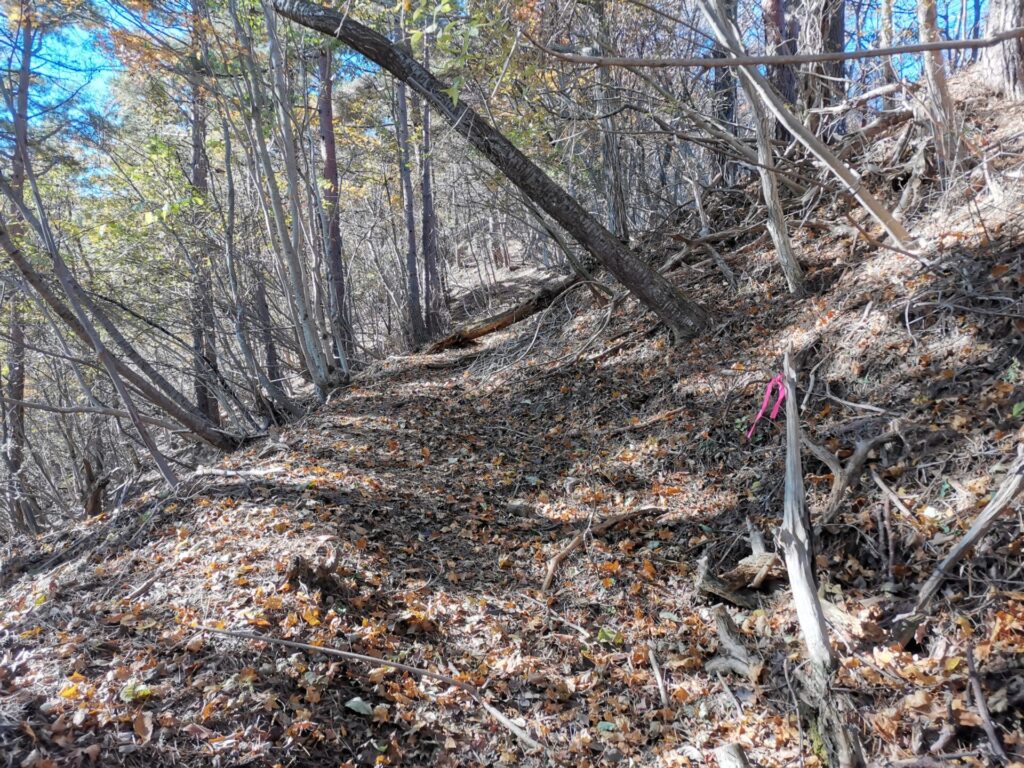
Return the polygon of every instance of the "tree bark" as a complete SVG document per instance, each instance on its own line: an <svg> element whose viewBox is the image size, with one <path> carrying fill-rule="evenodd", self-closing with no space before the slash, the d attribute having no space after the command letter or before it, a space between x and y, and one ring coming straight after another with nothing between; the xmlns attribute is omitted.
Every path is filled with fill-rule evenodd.
<svg viewBox="0 0 1024 768"><path fill-rule="evenodd" d="M421 188L422 223L421 231L425 281L424 286L424 318L428 335L434 338L441 330L442 321L441 309L445 302L440 276L440 256L438 238L438 227L433 194L431 117L429 103L423 102L422 133ZM424 67L429 66L430 34L424 34Z"/></svg>
<svg viewBox="0 0 1024 768"><path fill-rule="evenodd" d="M788 18L786 0L764 0L762 8L765 37L765 46L767 55L791 55L796 53L796 36L792 20ZM796 106L798 98L798 84L795 70L792 65L781 64L768 67L768 80L790 109ZM776 138L787 142L790 137L782 122L778 121L775 126Z"/></svg>
<svg viewBox="0 0 1024 768"><path fill-rule="evenodd" d="M399 159L399 172L402 197L406 242L405 260L404 264L406 281L406 309L409 325L409 337L412 347L417 347L428 338L423 318L418 267L415 216L415 203L412 180L412 157L409 134L408 98L405 83L400 80L396 84L396 97L395 128ZM400 41L405 36L400 22L396 22L395 29L396 38Z"/></svg>
<svg viewBox="0 0 1024 768"><path fill-rule="evenodd" d="M346 297L346 279L342 255L339 202L339 179L336 144L334 131L333 96L332 50L326 45L320 48L318 60L320 84L318 95L318 112L324 184L323 205L326 224L326 260L329 287L328 304L328 313L334 344L335 359L345 378L349 376L349 360L353 347L353 338Z"/></svg>
<svg viewBox="0 0 1024 768"><path fill-rule="evenodd" d="M603 264L612 274L663 321L677 339L691 337L708 328L709 317L703 309L679 293L673 286L620 241L498 131L460 100L452 101L452 91L408 54L379 34L344 14L301 0L274 0L275 7L280 14L303 25L340 40L388 71L425 98L434 110L462 135L497 168Z"/></svg>
<svg viewBox="0 0 1024 768"><path fill-rule="evenodd" d="M209 245L199 225L200 246L199 259L192 265L192 306L193 386L197 411L215 425L219 425L221 421L216 393L212 390L212 381L216 381L217 359L211 267L207 252ZM191 75L189 85L189 116L191 139L191 157L189 167L189 179L195 195L208 205L209 189L209 166L205 148L207 120L206 98L201 74L207 66L206 44L204 30L207 15L206 0L191 0Z"/></svg>
<svg viewBox="0 0 1024 768"><path fill-rule="evenodd" d="M960 144L956 127L953 103L948 89L943 51L935 50L923 53L923 63L928 89L929 102L928 107L940 176L944 181L949 179L954 171ZM936 0L918 0L917 11L920 42L939 42L941 38L937 24Z"/></svg>
<svg viewBox="0 0 1024 768"><path fill-rule="evenodd" d="M1019 37L991 48L985 49L981 56L981 67L987 81L994 89L1008 97L1017 100L1024 100L1024 38ZM1019 0L990 0L989 12L986 33L990 35L1016 28L1024 27L1024 4ZM980 13L980 8L976 5L976 13Z"/></svg>

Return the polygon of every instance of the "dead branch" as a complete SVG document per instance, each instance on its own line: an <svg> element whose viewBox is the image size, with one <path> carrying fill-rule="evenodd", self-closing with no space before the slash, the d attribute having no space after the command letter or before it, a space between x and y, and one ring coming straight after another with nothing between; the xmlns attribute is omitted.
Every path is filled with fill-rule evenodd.
<svg viewBox="0 0 1024 768"><path fill-rule="evenodd" d="M561 279L545 286L527 300L512 308L487 318L462 325L447 336L437 341L429 347L429 352L438 353L453 347L461 346L481 337L505 328L528 318L550 306L567 290L581 282L581 278L577 274Z"/></svg>
<svg viewBox="0 0 1024 768"><path fill-rule="evenodd" d="M751 768L741 744L733 743L717 747L714 751L715 757L720 768Z"/></svg>
<svg viewBox="0 0 1024 768"><path fill-rule="evenodd" d="M1006 41L1024 37L1024 28L1016 28L983 38L918 43L900 46L850 51L809 54L754 56L746 55L733 57L649 58L590 56L555 50L540 43L524 30L524 35L533 45L550 56L572 63L629 68L662 68L671 67L694 68L718 68L723 67L793 65L799 64L854 60L892 56L933 51L988 48Z"/></svg>
<svg viewBox="0 0 1024 768"><path fill-rule="evenodd" d="M719 638L719 653L705 664L705 670L716 673L732 672L747 678L752 683L757 683L764 668L764 663L749 652L739 637L739 633L726 608L722 605L717 605L713 610L717 633Z"/></svg>
<svg viewBox="0 0 1024 768"><path fill-rule="evenodd" d="M926 610L951 570L977 542L986 535L1002 513L1024 489L1024 444L1018 447L1018 457L1010 467L1006 477L995 494L979 514L970 528L944 559L939 564L922 588L914 608L910 613L899 616L895 621L892 634L894 641L904 647L913 637L917 628L924 619Z"/></svg>
<svg viewBox="0 0 1024 768"><path fill-rule="evenodd" d="M609 517L599 523L580 532L570 540L569 544L554 556L549 563L546 575L541 590L546 593L550 588L560 564L583 543L588 534L595 535L603 532L622 522L638 517L658 513L664 513L668 510L660 508L641 508L633 511Z"/></svg>
<svg viewBox="0 0 1024 768"><path fill-rule="evenodd" d="M820 516L821 524L826 525L830 523L842 504L846 490L857 485L864 465L872 451L879 446L898 437L902 439L899 422L893 422L890 429L870 439L858 442L853 453L845 464L825 448L810 441L806 436L802 436L803 444L820 460L828 466L833 475L832 488L827 502Z"/></svg>
<svg viewBox="0 0 1024 768"><path fill-rule="evenodd" d="M658 689L661 702L664 709L670 709L670 701L664 679L653 645L648 647L648 658Z"/></svg>
<svg viewBox="0 0 1024 768"><path fill-rule="evenodd" d="M711 572L708 558L705 554L699 559L694 581L697 591L709 595L723 599L742 608L753 609L757 607L757 603L753 597L742 590L735 589L729 584Z"/></svg>
<svg viewBox="0 0 1024 768"><path fill-rule="evenodd" d="M739 561L735 567L721 577L722 581L732 589L741 589L747 587L758 590L768 578L778 578L786 574L783 565L777 554L767 551L761 534L748 517L746 522L749 533L752 554Z"/></svg>
<svg viewBox="0 0 1024 768"><path fill-rule="evenodd" d="M1000 762L1005 763L1009 761L991 717L981 680L976 667L972 646L969 642L966 649L966 657L971 687L973 694L974 701L993 752Z"/></svg>
<svg viewBox="0 0 1024 768"><path fill-rule="evenodd" d="M327 646L316 646L304 643L286 640L263 634L220 629L201 625L201 631L242 639L280 645L286 647L359 661L379 666L387 666L407 672L415 676L435 679L466 692L500 724L512 733L527 747L532 750L545 750L544 746L532 738L524 729L517 725L484 699L479 689L472 685L441 673L385 659L337 649Z"/></svg>

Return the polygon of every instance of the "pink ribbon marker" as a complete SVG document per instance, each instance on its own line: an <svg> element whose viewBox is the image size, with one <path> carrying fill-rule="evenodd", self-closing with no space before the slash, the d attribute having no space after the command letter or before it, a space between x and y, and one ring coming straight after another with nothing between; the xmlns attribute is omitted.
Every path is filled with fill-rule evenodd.
<svg viewBox="0 0 1024 768"><path fill-rule="evenodd" d="M786 390L783 375L779 374L770 380L766 388L761 408L747 433L747 440L751 439L760 420L764 417L769 405L773 391L777 386L778 390L777 399L770 413L770 419L775 420L778 416L780 408L786 397Z"/></svg>

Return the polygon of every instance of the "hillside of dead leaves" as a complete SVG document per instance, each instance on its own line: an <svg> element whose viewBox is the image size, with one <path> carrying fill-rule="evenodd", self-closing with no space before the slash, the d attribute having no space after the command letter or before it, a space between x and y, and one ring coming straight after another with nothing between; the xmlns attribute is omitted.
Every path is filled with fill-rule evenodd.
<svg viewBox="0 0 1024 768"><path fill-rule="evenodd" d="M962 98L969 139L987 162L951 196L920 184L926 202L913 224L926 246L919 259L865 242L872 225L845 202L822 203L793 235L814 292L808 299L789 298L772 253L752 227L717 246L738 278L736 291L700 252L685 256L669 275L715 311L717 326L707 338L673 349L661 328L627 299L603 304L579 286L541 314L465 349L393 358L362 374L320 411L196 474L178 498L153 494L67 531L15 542L3 555L0 601L0 766L242 766L717 765L714 748L736 742L760 766L820 766L820 735L802 725L794 683L804 653L784 569L770 562L754 589L735 571L760 533L771 553L781 517L785 427L765 418L749 441L745 436L787 348L799 364L799 401L805 438L842 461L863 441L891 432L872 452L829 523L817 529L819 589L842 665L836 680L851 700L869 765L993 765L1000 746L1010 763L1024 761L1024 564L1021 513L1011 510L947 579L927 618L905 649L891 645L890 627L1001 483L1024 435L1024 106ZM886 163L903 136L897 129L875 141L865 158L867 180L898 198L905 180L886 177ZM812 450L803 452L808 504L816 524L828 504L834 475ZM746 659L727 648L717 625L729 616ZM372 657L363 661L270 642L270 638ZM661 234L659 259L678 251L670 232Z"/></svg>

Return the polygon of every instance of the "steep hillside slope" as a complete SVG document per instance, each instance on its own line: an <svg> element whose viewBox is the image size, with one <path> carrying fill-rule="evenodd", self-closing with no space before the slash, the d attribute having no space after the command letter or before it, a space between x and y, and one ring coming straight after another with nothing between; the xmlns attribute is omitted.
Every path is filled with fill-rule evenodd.
<svg viewBox="0 0 1024 768"><path fill-rule="evenodd" d="M871 765L991 765L996 742L1012 762L1024 760L1024 562L1019 515L1008 514L949 578L913 643L901 650L890 644L889 628L1002 481L1021 441L1024 418L1024 178L1024 107L976 103L970 114L975 137L989 147L988 180L929 211L914 227L927 241L922 260L868 244L841 208L815 211L796 237L815 295L789 299L771 254L753 237L721 249L740 281L733 291L712 262L690 256L670 274L716 311L717 327L709 337L673 350L654 321L626 302L597 306L584 288L574 289L543 313L467 349L397 358L363 374L320 412L196 475L180 498L146 497L117 514L6 553L0 613L0 761L8 765L550 765L714 765L714 748L738 742L759 766L817 765L822 735L802 726L794 686L804 654L784 570L769 563L757 589L715 582L748 556L759 532L772 551L781 516L784 451L781 423L765 419L745 438L784 350L791 348L802 372L797 397L806 439L843 461L863 442L884 433L829 524L818 529L820 587L842 662L839 679ZM835 478L811 451L803 457L812 517L820 522ZM333 656L276 640L373 657ZM900 139L897 131L872 147L880 155ZM723 637L723 609L737 628Z"/></svg>

